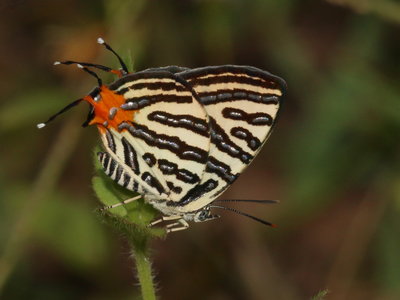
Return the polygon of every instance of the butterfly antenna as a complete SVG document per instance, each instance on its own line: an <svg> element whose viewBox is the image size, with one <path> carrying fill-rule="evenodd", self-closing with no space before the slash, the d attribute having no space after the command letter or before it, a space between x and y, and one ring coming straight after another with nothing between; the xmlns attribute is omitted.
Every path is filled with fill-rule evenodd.
<svg viewBox="0 0 400 300"><path fill-rule="evenodd" d="M54 65L66 64L64 65L76 64L78 68L82 69L83 70L95 78L96 78L99 87L103 86L102 85L102 81L100 77L93 71L89 69L86 67L84 66L92 66L90 65L96 66L93 64L88 63L84 63L82 64L77 62L71 61L59 62L61 61L57 61L53 63L55 64ZM96 65L103 67L107 69L111 69L100 65Z"/></svg>
<svg viewBox="0 0 400 300"><path fill-rule="evenodd" d="M281 202L278 200L262 200L244 199L223 199L221 200L217 200L213 201L213 203L224 202L242 202L251 203L268 204L276 204Z"/></svg>
<svg viewBox="0 0 400 300"><path fill-rule="evenodd" d="M96 68L103 71L113 73L111 68L102 65L91 63L80 62L68 60L66 61L58 61L54 62L54 65L61 65L59 64L68 65L79 64L85 67L91 67Z"/></svg>
<svg viewBox="0 0 400 300"><path fill-rule="evenodd" d="M235 209L233 208L216 205L211 205L208 207L213 208L218 208L233 212L240 215L244 216L260 223L271 227L276 227L278 226L274 224L256 217L254 216L243 212Z"/></svg>
<svg viewBox="0 0 400 300"><path fill-rule="evenodd" d="M127 74L128 73L129 73L128 69L126 65L120 56L111 48L109 44L104 41L100 36L97 40L98 43L105 46L105 48L113 53L118 59L123 71Z"/></svg>
<svg viewBox="0 0 400 300"><path fill-rule="evenodd" d="M37 124L37 128L41 129L41 128L45 127L48 123L52 121L58 116L62 114L70 109L80 103L83 99L82 98L77 100L76 100L68 105L62 109L57 113L51 116L46 122Z"/></svg>
<svg viewBox="0 0 400 300"><path fill-rule="evenodd" d="M78 68L82 69L83 70L89 74L97 79L98 85L100 88L102 85L102 81L100 77L93 71L87 68L80 64L77 64Z"/></svg>

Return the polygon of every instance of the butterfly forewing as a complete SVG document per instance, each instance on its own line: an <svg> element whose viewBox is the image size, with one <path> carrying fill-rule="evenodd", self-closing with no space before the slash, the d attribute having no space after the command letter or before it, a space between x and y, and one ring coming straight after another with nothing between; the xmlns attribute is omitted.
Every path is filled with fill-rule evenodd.
<svg viewBox="0 0 400 300"><path fill-rule="evenodd" d="M240 174L249 164L257 154L268 137L275 122L280 105L280 101L285 85L283 81L267 72L252 67L240 66L223 66L200 68L182 72L177 74L188 82L192 86L208 115L211 132L211 142L206 170L200 184L192 190L193 197L187 197L181 201L187 211L193 211L205 206L211 202L223 192Z"/></svg>
<svg viewBox="0 0 400 300"><path fill-rule="evenodd" d="M125 97L125 103L121 105L121 109L134 111L133 120L127 120L120 123L118 130L110 129L102 134L103 143L112 157L123 169L122 175L114 178L118 183L138 192L143 191L154 199L175 202L179 202L184 195L199 183L204 173L210 145L208 117L204 107L197 100L185 81L181 80L171 73L163 71L141 72L125 76L109 86L111 90ZM123 178L127 174L131 177L129 183L127 177Z"/></svg>

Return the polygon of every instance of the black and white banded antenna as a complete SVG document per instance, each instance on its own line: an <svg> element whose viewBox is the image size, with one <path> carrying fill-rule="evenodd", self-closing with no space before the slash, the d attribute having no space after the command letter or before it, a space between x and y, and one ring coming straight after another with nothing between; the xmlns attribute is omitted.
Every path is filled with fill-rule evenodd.
<svg viewBox="0 0 400 300"><path fill-rule="evenodd" d="M54 62L54 66L55 65L65 64L64 65L76 64L78 68L82 69L83 70L87 73L94 77L97 80L99 88L103 85L101 78L93 71L84 66L85 65L91 66L92 64L87 63L83 63L83 64L71 61L59 62L61 61L58 61ZM83 99L84 98L81 98L74 101L66 106L58 112L50 117L46 122L41 123L37 124L37 128L40 129L45 127L48 123L52 121L57 117L70 109L80 103ZM100 66L106 68L108 67Z"/></svg>
<svg viewBox="0 0 400 300"><path fill-rule="evenodd" d="M102 80L95 72L87 68L80 64L77 64L77 67L83 70L89 74L97 79L99 89L102 85L103 85Z"/></svg>
<svg viewBox="0 0 400 300"><path fill-rule="evenodd" d="M58 64L69 65L81 65L85 67L90 67L94 68L107 72L112 72L113 70L112 68L102 65L98 64L83 62L81 62L68 60L66 61L58 61L54 62L54 65L60 65Z"/></svg>
<svg viewBox="0 0 400 300"><path fill-rule="evenodd" d="M220 199L222 200L217 200L213 201L213 203L228 202L241 202L250 203L267 204L277 204L281 202L278 200L263 200L245 199Z"/></svg>
<svg viewBox="0 0 400 300"><path fill-rule="evenodd" d="M244 216L262 224L272 227L277 227L277 225L264 220L256 217L252 215L246 213L233 208L216 205L211 205L208 207L213 208L217 208L222 209L233 212L240 215Z"/></svg>
<svg viewBox="0 0 400 300"><path fill-rule="evenodd" d="M57 117L70 109L75 106L79 104L83 99L84 98L79 98L81 99L78 99L69 104L62 109L60 111L53 115L45 122L37 124L37 128L40 129L44 127L50 122L52 121Z"/></svg>
<svg viewBox="0 0 400 300"><path fill-rule="evenodd" d="M85 65L89 64L88 63L84 63L84 65L80 64L81 63L76 63L76 66L81 69L95 78L96 78L97 82L98 82L98 86L101 87L103 85L102 80L95 72L91 70L84 66ZM55 60L54 65L58 65L62 64L69 65L69 63L62 62L58 61L56 61Z"/></svg>
<svg viewBox="0 0 400 300"><path fill-rule="evenodd" d="M128 69L126 65L120 56L119 56L117 52L113 50L109 44L105 42L103 38L99 37L97 40L97 43L101 44L99 45L104 45L105 48L113 53L117 58L118 59L122 69L123 70L125 74L127 74L129 73Z"/></svg>

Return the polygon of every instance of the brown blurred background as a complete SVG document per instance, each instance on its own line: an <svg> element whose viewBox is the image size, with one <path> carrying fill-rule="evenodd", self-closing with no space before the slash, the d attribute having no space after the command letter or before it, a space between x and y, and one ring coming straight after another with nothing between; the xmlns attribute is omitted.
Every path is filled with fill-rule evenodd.
<svg viewBox="0 0 400 300"><path fill-rule="evenodd" d="M96 44L96 37L104 37L136 70L167 65L194 67L223 64L253 65L283 77L288 82L288 93L281 117L269 141L250 167L225 194L222 198L265 199L280 199L280 205L263 206L240 204L237 208L278 224L278 229L268 228L227 211L220 220L192 226L189 230L171 235L167 239L152 242L154 267L160 299L309 299L325 288L330 291L326 299L400 299L400 146L400 62L400 0L334 0L327 1L283 0L172 0L160 1L0 0L0 255L0 291L3 299L133 299L140 297L126 242L97 219L93 210L99 205L91 188L93 171L92 152L99 139L95 128L80 128L88 109L81 105L41 131L34 126L65 105L89 92L96 83L90 76L72 66L52 66L55 60L74 59L118 67L116 59ZM113 79L107 74L100 74L108 82Z"/></svg>

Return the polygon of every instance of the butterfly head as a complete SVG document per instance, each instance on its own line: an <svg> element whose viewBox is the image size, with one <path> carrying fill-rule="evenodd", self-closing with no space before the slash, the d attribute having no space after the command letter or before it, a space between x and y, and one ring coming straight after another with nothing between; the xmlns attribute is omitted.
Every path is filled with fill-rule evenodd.
<svg viewBox="0 0 400 300"><path fill-rule="evenodd" d="M89 125L97 125L100 131L104 132L106 128L112 128L119 131L118 126L124 122L133 122L135 110L127 109L124 106L126 99L121 95L112 90L107 85L102 85L95 88L87 95L69 104L57 113L50 117L46 122L38 124L38 128L41 128L61 114L83 101L89 103L90 109L87 119L83 124L83 128Z"/></svg>
<svg viewBox="0 0 400 300"><path fill-rule="evenodd" d="M97 125L100 131L102 131L106 128L111 128L118 130L119 125L124 122L133 122L135 110L124 109L124 105L126 100L123 96L110 89L107 86L103 85L95 88L90 94L82 98L82 100L88 102L91 107L88 117L83 126L92 125Z"/></svg>
<svg viewBox="0 0 400 300"><path fill-rule="evenodd" d="M42 128L58 116L83 101L90 103L90 111L87 119L83 124L84 127L88 125L97 125L100 131L104 132L106 128L113 128L119 131L118 127L123 121L132 122L135 110L127 104L124 97L103 84L102 80L92 69L97 69L117 75L121 78L129 74L126 64L122 60L120 56L100 37L97 41L117 57L121 65L121 69L115 70L105 66L97 64L72 61L56 61L53 65L75 65L96 79L99 85L91 91L88 95L71 103L49 118L46 122L37 124L37 128Z"/></svg>
<svg viewBox="0 0 400 300"><path fill-rule="evenodd" d="M212 215L209 206L206 207L196 212L193 217L193 221L196 222L203 222L215 219L220 218L220 215Z"/></svg>

